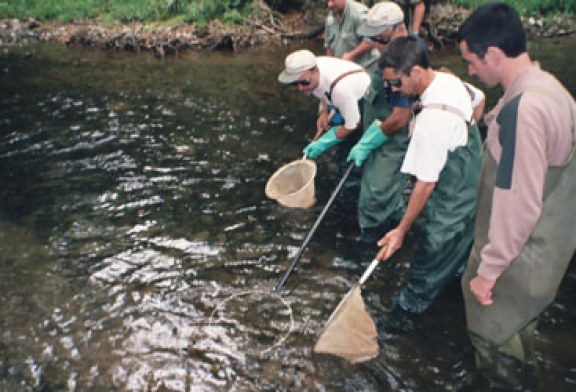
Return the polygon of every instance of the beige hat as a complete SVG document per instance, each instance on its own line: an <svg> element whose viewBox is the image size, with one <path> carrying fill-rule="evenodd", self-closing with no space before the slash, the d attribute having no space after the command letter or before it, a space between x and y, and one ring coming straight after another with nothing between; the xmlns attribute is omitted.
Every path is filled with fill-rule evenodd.
<svg viewBox="0 0 576 392"><path fill-rule="evenodd" d="M304 72L315 67L317 63L316 61L316 57L310 50L298 50L288 55L285 60L285 69L279 74L278 79L281 83L291 83L299 79Z"/></svg>
<svg viewBox="0 0 576 392"><path fill-rule="evenodd" d="M384 1L379 3L378 3L371 7L367 14L366 20L361 24L357 31L357 34L368 37L378 35L384 30L404 21L404 14L399 5L391 1Z"/></svg>

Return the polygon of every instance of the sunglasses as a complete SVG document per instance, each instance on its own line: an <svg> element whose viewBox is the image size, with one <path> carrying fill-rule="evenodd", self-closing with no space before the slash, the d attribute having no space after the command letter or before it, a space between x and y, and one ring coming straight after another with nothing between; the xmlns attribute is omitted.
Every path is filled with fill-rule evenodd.
<svg viewBox="0 0 576 392"><path fill-rule="evenodd" d="M391 41L391 37L389 36L378 36L380 37L375 36L373 37L369 37L370 40L376 43L386 45Z"/></svg>
<svg viewBox="0 0 576 392"><path fill-rule="evenodd" d="M296 86L306 86L310 85L311 81L310 79L306 79L302 80L297 80L289 84Z"/></svg>
<svg viewBox="0 0 576 392"><path fill-rule="evenodd" d="M392 88L392 87L397 88L403 87L402 86L402 81L399 77L398 79L394 79L390 80L386 79L384 81L384 86Z"/></svg>

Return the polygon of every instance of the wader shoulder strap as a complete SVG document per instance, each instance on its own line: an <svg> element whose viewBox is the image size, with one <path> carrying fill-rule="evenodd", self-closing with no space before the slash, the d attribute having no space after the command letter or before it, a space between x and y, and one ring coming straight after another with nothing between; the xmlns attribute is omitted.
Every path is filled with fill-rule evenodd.
<svg viewBox="0 0 576 392"><path fill-rule="evenodd" d="M366 72L365 69L361 68L362 69L358 69L345 72L337 77L331 84L330 87L329 92L325 92L325 95L327 99L331 102L331 97L333 90L338 83L345 77L354 74L362 72Z"/></svg>
<svg viewBox="0 0 576 392"><path fill-rule="evenodd" d="M470 127L472 123L472 119L467 119L463 112L459 109L453 106L445 104L435 103L429 103L431 104L422 105L421 104L420 109L427 109L425 108L437 109L447 111L452 113L458 116L463 119L464 122L466 123L467 127Z"/></svg>
<svg viewBox="0 0 576 392"><path fill-rule="evenodd" d="M433 103L424 105L420 105L419 110L427 108L437 109L447 111L452 113L458 116L463 119L469 129L472 124L472 120L473 112L469 120L467 119L463 112L459 109L453 106L447 104ZM473 90L465 83L462 83L470 97L472 102L474 102L475 94Z"/></svg>

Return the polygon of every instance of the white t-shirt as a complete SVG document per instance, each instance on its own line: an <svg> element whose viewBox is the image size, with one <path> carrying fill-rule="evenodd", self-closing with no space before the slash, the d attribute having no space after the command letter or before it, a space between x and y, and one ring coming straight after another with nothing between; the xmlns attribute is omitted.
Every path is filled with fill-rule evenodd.
<svg viewBox="0 0 576 392"><path fill-rule="evenodd" d="M453 112L434 108L424 108L414 119L412 136L401 168L402 172L413 175L419 180L427 182L437 182L440 174L447 161L448 153L461 146L465 146L468 141L468 128L463 118ZM472 99L461 80L451 74L440 72L435 72L435 78L420 97L422 105L433 104L445 104L458 109L468 119L472 118L473 106ZM483 100L484 94L479 90L469 85L475 93L474 106Z"/></svg>
<svg viewBox="0 0 576 392"><path fill-rule="evenodd" d="M327 103L332 104L337 108L344 119L345 123L345 128L351 130L356 128L360 122L361 116L358 101L363 97L366 90L370 84L370 75L366 72L360 72L348 75L342 78L335 86L332 93L330 102L327 98L325 93L329 93L331 84L341 75L349 71L364 69L356 63L338 58L325 56L319 56L316 63L320 73L320 79L318 87L313 92L314 95Z"/></svg>

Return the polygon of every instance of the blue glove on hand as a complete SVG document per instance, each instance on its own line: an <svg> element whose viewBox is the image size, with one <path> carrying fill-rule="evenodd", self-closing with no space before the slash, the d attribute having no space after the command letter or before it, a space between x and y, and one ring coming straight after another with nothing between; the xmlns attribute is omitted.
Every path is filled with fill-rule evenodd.
<svg viewBox="0 0 576 392"><path fill-rule="evenodd" d="M347 161L355 161L355 166L360 167L369 155L372 150L375 149L383 144L388 140L388 136L383 133L380 128L380 120L375 120L366 130L361 138L351 150L347 158Z"/></svg>
<svg viewBox="0 0 576 392"><path fill-rule="evenodd" d="M343 141L345 139L340 139L336 137L336 132L340 126L336 126L328 130L324 135L314 142L311 143L304 148L303 153L308 157L314 159L318 157L328 149L333 146Z"/></svg>

